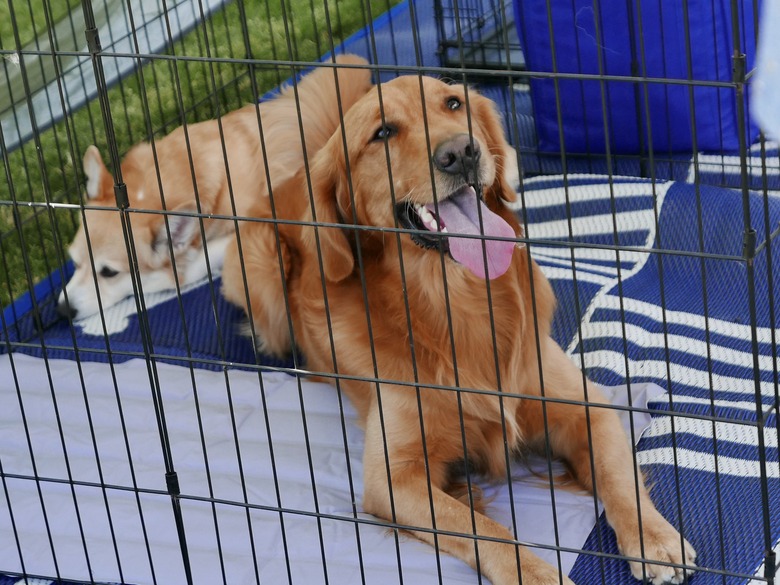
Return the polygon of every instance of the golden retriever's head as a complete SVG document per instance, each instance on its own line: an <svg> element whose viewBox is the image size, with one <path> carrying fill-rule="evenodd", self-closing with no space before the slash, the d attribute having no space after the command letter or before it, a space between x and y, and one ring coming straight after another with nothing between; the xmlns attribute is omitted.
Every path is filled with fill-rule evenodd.
<svg viewBox="0 0 780 585"><path fill-rule="evenodd" d="M515 246L516 224L504 207L502 200L514 200L515 195L504 177L505 156L509 150L493 103L473 90L460 85L450 85L430 77L404 76L375 88L350 109L345 117L343 130L338 130L316 157L312 169L312 182L315 208L311 218L318 222L356 224L384 228L400 227L410 231L401 235L403 245L412 255L440 249L478 277L497 278L508 269ZM352 250L343 231L319 228L326 276L336 282L349 275L353 268Z"/></svg>

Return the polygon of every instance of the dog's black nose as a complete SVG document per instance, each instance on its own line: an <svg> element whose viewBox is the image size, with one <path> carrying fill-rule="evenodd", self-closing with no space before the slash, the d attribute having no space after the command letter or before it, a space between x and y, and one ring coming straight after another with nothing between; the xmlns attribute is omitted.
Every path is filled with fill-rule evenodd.
<svg viewBox="0 0 780 585"><path fill-rule="evenodd" d="M440 143L436 148L433 155L433 164L440 171L454 175L461 175L468 184L477 183L479 163L481 153L479 145L469 134L458 134Z"/></svg>
<svg viewBox="0 0 780 585"><path fill-rule="evenodd" d="M75 318L77 314L77 310L71 307L67 301L64 300L60 302L59 301L56 308L57 312L61 317L66 318L71 320Z"/></svg>

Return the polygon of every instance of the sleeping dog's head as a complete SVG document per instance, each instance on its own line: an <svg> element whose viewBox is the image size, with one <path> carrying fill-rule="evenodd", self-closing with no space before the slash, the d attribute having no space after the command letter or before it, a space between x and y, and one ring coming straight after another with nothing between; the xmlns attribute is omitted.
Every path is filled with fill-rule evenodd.
<svg viewBox="0 0 780 585"><path fill-rule="evenodd" d="M478 277L498 278L508 269L516 246L517 224L502 202L515 200L515 193L506 178L514 167L507 156L510 151L492 101L461 85L450 85L430 77L404 76L379 86L353 106L345 116L343 132L338 130L314 161L312 173L316 221L393 228L397 226L410 231L401 235L403 246L412 254L444 249L450 258ZM326 274L329 279L337 281L349 275L353 268L352 253L344 233L333 229L320 229Z"/></svg>
<svg viewBox="0 0 780 585"><path fill-rule="evenodd" d="M83 220L68 251L75 268L74 273L58 300L57 310L63 316L71 318L83 318L97 313L101 307L105 309L134 294L134 288L121 217L114 197L114 179L106 167L96 147L91 145L84 154L83 167L87 180ZM126 231L131 241L144 294L172 288L175 282L170 259L166 226L161 214L138 213L132 215ZM127 188L131 206L149 209L161 209L161 201L155 178L153 158L149 144L141 144L132 149L122 162L122 176ZM191 247L198 223L191 215L169 215L168 220L174 254L185 252ZM194 211L189 208L177 208L177 211Z"/></svg>

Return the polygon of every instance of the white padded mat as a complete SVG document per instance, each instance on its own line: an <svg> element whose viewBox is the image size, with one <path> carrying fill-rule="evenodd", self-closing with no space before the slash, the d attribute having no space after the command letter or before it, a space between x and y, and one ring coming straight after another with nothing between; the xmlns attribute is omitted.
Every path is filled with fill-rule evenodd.
<svg viewBox="0 0 780 585"><path fill-rule="evenodd" d="M284 375L231 371L227 374L163 365L155 367L163 399L161 411L181 489L186 546L196 584L307 583L357 583L386 584L403 583L430 584L447 584L477 584L478 576L467 565L407 536L370 523L376 519L361 512L363 434L346 399L342 420L337 393L333 387ZM166 483L160 431L146 361L135 360L110 368L109 364L40 359L16 354L0 356L0 469L7 479L0 485L0 571L21 571L70 579L174 585L185 582L182 554ZM543 479L517 464L512 489L519 540L555 546L550 492ZM559 546L579 549L592 528L597 517L591 497L560 490L555 493ZM508 486L480 483L492 500L487 513L511 528L512 518ZM632 386L634 406L642 406L662 392L658 386ZM637 436L650 422L646 415L633 416ZM615 403L627 403L626 388L612 388ZM561 554L563 569L568 573L577 555ZM537 553L557 565L556 552L538 548ZM221 502L213 505L203 499L212 497Z"/></svg>

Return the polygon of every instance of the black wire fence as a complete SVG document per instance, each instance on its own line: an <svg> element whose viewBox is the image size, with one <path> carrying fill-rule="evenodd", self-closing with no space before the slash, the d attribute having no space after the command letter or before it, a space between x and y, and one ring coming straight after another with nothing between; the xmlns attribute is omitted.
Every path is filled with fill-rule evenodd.
<svg viewBox="0 0 780 585"><path fill-rule="evenodd" d="M749 116L761 3L757 0L673 1L411 0L164 2L154 10L140 2L26 3L7 1L12 37L0 37L3 64L0 146L6 182L0 186L0 348L0 583L36 578L69 583L481 583L546 583L525 552L532 550L561 583L621 584L634 582L773 583L780 535L778 449L777 257L780 228L780 157ZM443 79L459 88L446 107L466 110L466 142L449 162L503 156L502 180L518 192L511 206L521 230L513 237L488 232L487 206L475 206L477 233L453 239L479 242L486 273L491 251L507 241L525 264L518 281L530 313L509 312L500 281L478 276L488 308L472 307L448 281L456 255L440 228L444 167L423 76ZM424 103L421 127L405 128L394 118L393 91L374 90L379 107L367 139L384 152L386 207L395 211L392 226L360 222L365 181L356 156L345 159L346 204L326 218L315 199L320 148L346 149L353 128L345 74L376 83L411 75L408 104ZM659 558L649 526L634 548L620 548L599 499L611 494L597 449L612 448L599 436L603 412L619 414L633 447L622 476L632 510L654 505L676 531ZM516 322L528 356L546 355L545 274L558 300L549 334L578 369L579 390L561 395L557 370L531 374L530 389L506 387L507 327ZM410 516L404 481L418 460L397 468L391 454L397 428L394 391L416 417L400 428L421 440L423 486ZM345 234L360 306L348 312L328 275L328 233ZM393 139L408 130L426 145L418 164L432 202L415 211ZM311 253L323 307L316 341L297 317L300 256ZM557 461L559 412L582 415L587 463ZM479 94L492 101L510 148L472 156L480 131ZM398 291L380 291L372 262L388 250L398 255ZM307 79L318 65L341 88L332 105L326 94L306 96ZM401 253L412 239L439 259L424 279ZM475 439L473 403L496 406L495 437ZM429 396L441 396L457 406L444 428L430 428ZM420 316L418 295L422 286L441 291L444 314ZM225 292L220 259L236 245L240 284ZM149 258L175 258L166 287L149 278ZM284 240L315 226L308 250L285 257ZM534 413L535 444L523 444L517 403ZM211 173L226 183L227 202L220 208L206 197ZM195 192L189 205L171 206L164 201L171 183ZM487 340L474 356L457 350L469 317L473 338ZM440 486L463 511L464 524L453 525L437 493ZM165 166L170 132L183 134L179 167ZM158 185L163 204L144 204L137 177ZM400 378L385 372L390 347L406 350ZM135 166L121 163L139 142L148 142L151 155ZM259 274L252 244L271 233L262 263L273 275ZM273 110L279 87L286 84L296 111ZM389 508L383 513L367 490L384 481ZM585 376L606 390L608 404L587 395ZM452 366L446 375L432 375L431 355ZM443 339L426 338L425 320L434 319ZM490 459L467 443L493 440ZM353 320L354 339L342 339L344 314ZM289 354L273 353L273 339L287 340ZM595 482L572 487L563 478L580 475ZM476 362L493 370L475 385ZM346 346L366 367L349 369ZM325 137L311 133L312 119L329 128ZM198 122L216 120L212 134L200 134ZM288 211L296 195L310 214ZM366 61L335 61L343 53L357 54ZM443 435L459 452L442 454ZM502 530L485 529L483 510ZM365 387L367 404L349 402ZM507 544L509 561L494 551ZM122 278L125 294L111 292Z"/></svg>

